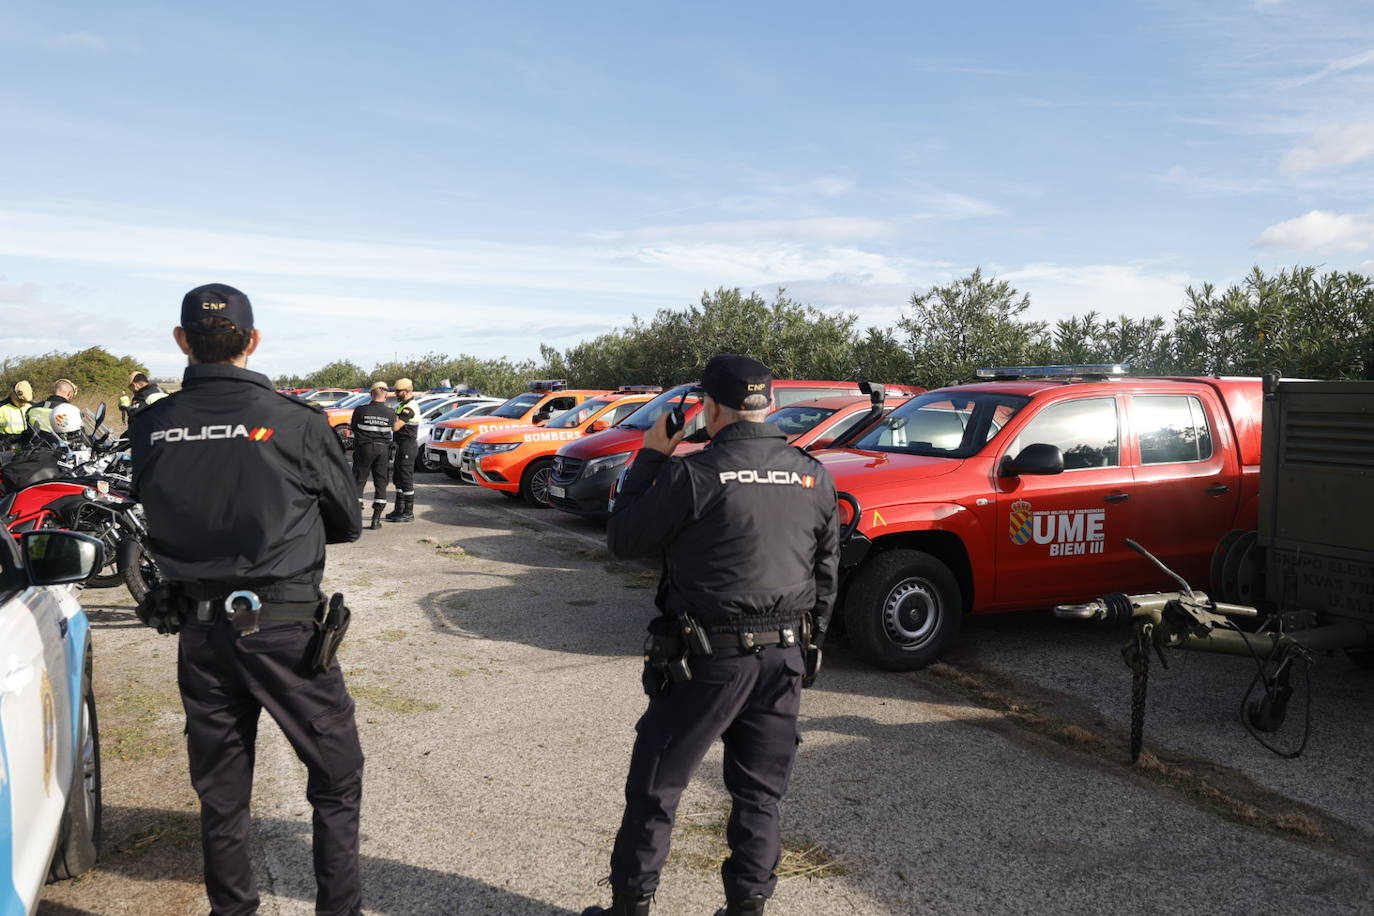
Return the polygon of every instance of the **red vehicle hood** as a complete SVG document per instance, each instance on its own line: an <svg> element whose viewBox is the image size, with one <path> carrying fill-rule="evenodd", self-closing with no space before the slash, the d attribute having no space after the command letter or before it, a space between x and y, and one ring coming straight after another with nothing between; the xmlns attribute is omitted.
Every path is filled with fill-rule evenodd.
<svg viewBox="0 0 1374 916"><path fill-rule="evenodd" d="M585 436L561 447L559 453L572 458L587 459L628 451L636 451L641 447L645 432L641 430L614 427L598 433Z"/></svg>
<svg viewBox="0 0 1374 916"><path fill-rule="evenodd" d="M922 485L925 481L948 475L961 467L966 459L926 457L897 453L842 449L817 451L812 455L824 464L835 482L836 489L853 494L864 507L902 502L922 501ZM942 498L958 496L942 486L939 491Z"/></svg>

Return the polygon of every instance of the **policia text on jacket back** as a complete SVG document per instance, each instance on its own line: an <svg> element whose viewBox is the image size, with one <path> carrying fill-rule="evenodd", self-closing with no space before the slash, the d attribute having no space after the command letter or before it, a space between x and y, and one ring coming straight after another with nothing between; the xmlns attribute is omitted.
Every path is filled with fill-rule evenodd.
<svg viewBox="0 0 1374 916"><path fill-rule="evenodd" d="M214 916L246 916L257 912L259 897L251 866L249 807L258 720L263 707L275 719L308 770L307 797L314 809L313 836L318 914L361 913L358 861L363 758L351 701L332 653L348 620L340 595L326 604L320 591L326 544L356 540L361 532L356 487L340 445L323 415L314 407L275 392L267 378L244 367L260 340L246 296L231 287L215 284L193 290L184 298L176 342L190 356L181 391L137 410L130 428L134 488L146 509L151 549L169 582L154 589L139 608L140 618L164 632L180 632L178 680L185 709L191 780L200 798L205 881Z"/></svg>
<svg viewBox="0 0 1374 916"><path fill-rule="evenodd" d="M354 409L350 422L354 439L353 461L359 504L363 507L363 495L367 480L371 477L373 484L373 508L370 529L381 529L382 510L387 506L388 456L392 446L393 426L397 419L395 411L386 404L388 386L380 381L373 384L369 402Z"/></svg>
<svg viewBox="0 0 1374 916"><path fill-rule="evenodd" d="M733 799L727 834L731 851L721 870L729 916L760 913L774 889L781 849L779 810L798 744L797 718L803 677L812 677L835 598L838 558L835 489L825 469L808 455L787 445L783 432L763 420L770 400L771 374L753 359L723 355L712 360L701 377L710 447L680 460L669 457L682 435L668 433L668 413L649 431L620 488L609 524L608 545L618 557L666 556L658 600L661 616L650 625L644 679L650 705L640 720L626 784L626 806L610 859L611 908L591 907L583 915L639 916L648 913L665 859L677 803L697 765L718 737L724 740L724 782ZM816 633L804 632L809 619Z"/></svg>

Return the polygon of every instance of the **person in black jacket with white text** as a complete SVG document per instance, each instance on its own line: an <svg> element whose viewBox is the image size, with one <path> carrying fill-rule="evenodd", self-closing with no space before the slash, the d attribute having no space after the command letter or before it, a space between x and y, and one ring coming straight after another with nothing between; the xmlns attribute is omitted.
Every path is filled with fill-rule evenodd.
<svg viewBox="0 0 1374 916"><path fill-rule="evenodd" d="M306 795L313 808L316 914L360 914L359 827L363 759L351 699L326 641L332 620L346 619L347 609L324 601L321 589L326 544L357 540L361 526L354 481L339 443L323 414L311 405L276 392L267 377L245 367L261 340L248 298L232 287L214 283L186 293L174 339L190 359L180 392L149 402L132 416L130 430L134 489L145 508L151 550L166 579L140 604L139 617L162 632L179 632L178 681L186 714L186 736L192 782L200 798L205 881L214 916L252 916L260 899L251 866L250 803L258 722L264 707L277 722L308 771Z"/></svg>
<svg viewBox="0 0 1374 916"><path fill-rule="evenodd" d="M712 445L681 460L670 457L682 434L668 429L669 412L648 432L619 490L608 528L609 549L621 558L665 555L665 567L657 598L661 616L651 622L644 681L650 704L639 722L625 790L626 806L610 859L611 908L589 907L583 916L641 916L648 913L668 849L677 803L698 764L716 739L724 740L724 781L733 801L726 835L732 852L721 868L727 905L718 915L760 914L774 889L781 849L779 803L785 792L799 740L797 721L803 677L814 677L821 642L835 603L838 561L838 528L834 485L821 463L787 444L784 433L764 420L770 404L771 373L756 360L725 354L712 359L703 373L704 413Z"/></svg>
<svg viewBox="0 0 1374 916"><path fill-rule="evenodd" d="M371 401L355 408L350 422L353 433L353 465L360 509L363 505L363 494L369 475L373 483L373 507L370 530L382 529L382 516L387 502L388 458L392 440L392 428L396 420L396 412L386 404L387 384L378 380L371 387Z"/></svg>

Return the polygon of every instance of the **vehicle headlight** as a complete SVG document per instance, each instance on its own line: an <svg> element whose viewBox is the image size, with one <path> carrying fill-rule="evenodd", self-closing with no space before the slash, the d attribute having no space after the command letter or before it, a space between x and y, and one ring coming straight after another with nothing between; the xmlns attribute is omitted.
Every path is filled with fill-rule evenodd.
<svg viewBox="0 0 1374 916"><path fill-rule="evenodd" d="M469 438L474 434L475 430L469 429L455 429L450 437L450 441L461 442Z"/></svg>
<svg viewBox="0 0 1374 916"><path fill-rule="evenodd" d="M585 468L584 476L591 476L600 472L617 467L628 462L634 453L627 451L595 458L588 463Z"/></svg>
<svg viewBox="0 0 1374 916"><path fill-rule="evenodd" d="M518 442L506 443L486 444L482 450L482 454L489 454L507 452L515 449L524 443Z"/></svg>

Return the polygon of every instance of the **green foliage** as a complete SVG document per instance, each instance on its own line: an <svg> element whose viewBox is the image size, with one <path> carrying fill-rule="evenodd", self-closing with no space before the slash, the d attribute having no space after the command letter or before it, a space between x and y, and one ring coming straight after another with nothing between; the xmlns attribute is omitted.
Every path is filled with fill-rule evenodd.
<svg viewBox="0 0 1374 916"><path fill-rule="evenodd" d="M1314 267L1293 268L1268 277L1258 266L1241 282L1219 294L1212 284L1187 288L1188 305L1176 315L1174 332L1177 364L1208 374L1258 374L1276 370L1286 376L1330 379L1367 377L1374 368L1374 283L1364 274L1333 272L1318 277Z"/></svg>
<svg viewBox="0 0 1374 916"><path fill-rule="evenodd" d="M1158 316L1140 319L1123 316L1117 319L1102 321L1095 311L1058 321L1046 345L1048 349L1042 361L1048 364L1085 365L1123 362L1131 364L1133 373L1141 374L1161 374L1172 371L1174 356L1172 351L1173 337L1165 328L1165 320Z"/></svg>
<svg viewBox="0 0 1374 916"><path fill-rule="evenodd" d="M1034 364L1044 352L1045 324L1020 319L1030 306L1029 296L1017 292L1008 282L984 277L980 267L972 275L912 296L909 309L896 323L912 362L911 381L933 388L972 378L978 367Z"/></svg>
<svg viewBox="0 0 1374 916"><path fill-rule="evenodd" d="M25 357L10 357L0 360L0 384L5 395L16 381L27 379L33 387L35 400L41 400L51 394L53 383L60 378L65 378L75 383L80 391L78 401L83 404L93 404L103 400L112 404L124 390L130 374L135 371L147 371L143 365L130 356L116 357L101 347L94 347L74 353L50 352L42 355Z"/></svg>
<svg viewBox="0 0 1374 916"><path fill-rule="evenodd" d="M856 316L848 313L831 314L790 299L780 289L771 302L755 292L745 296L739 288L704 293L699 304L681 310L661 309L647 322L635 316L627 328L605 334L559 353L551 348L542 348L548 373L578 386L606 388L622 384L651 384L670 385L696 378L711 357L723 351L750 356L768 364L779 378L845 379L853 373Z"/></svg>
<svg viewBox="0 0 1374 916"><path fill-rule="evenodd" d="M1297 267L1271 275L1256 266L1242 282L1220 291L1210 283L1186 289L1186 304L1169 323L1164 316L1105 319L1095 311L1048 324L1025 319L1030 297L978 268L967 276L914 295L893 327L858 329L854 313L824 311L791 299L780 289L772 299L728 287L703 294L699 303L680 309L660 309L647 321L636 316L625 326L563 350L541 344L539 360L516 361L434 353L378 365L368 372L349 360L335 361L309 374L278 379L283 387L365 387L373 381L410 377L421 390L446 380L500 397L519 393L533 378L564 378L575 387L610 388L625 384L671 385L697 378L707 361L721 351L753 356L771 367L778 378L864 380L934 387L972 378L976 367L1129 362L1136 374L1203 374L1254 375L1276 370L1290 377L1355 378L1374 375L1374 279L1354 272L1318 274L1314 267ZM84 389L117 395L136 363L95 348L76 354L55 354L0 362L0 379L6 386L26 376L43 395L56 377L67 376Z"/></svg>
<svg viewBox="0 0 1374 916"><path fill-rule="evenodd" d="M444 354L430 353L421 357L380 363L367 373L356 364L346 360L333 362L307 375L279 377L276 381L277 387L325 387L368 388L373 381L381 380L389 384L402 377L410 378L418 390L434 387L446 379L456 387L476 388L491 396L507 397L526 389L529 380L542 376L539 364L531 360L515 362L505 359L484 359L464 354L453 357Z"/></svg>

